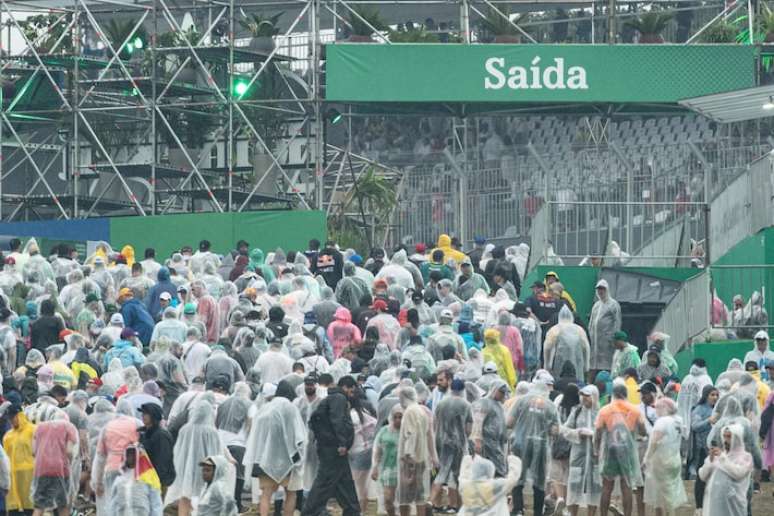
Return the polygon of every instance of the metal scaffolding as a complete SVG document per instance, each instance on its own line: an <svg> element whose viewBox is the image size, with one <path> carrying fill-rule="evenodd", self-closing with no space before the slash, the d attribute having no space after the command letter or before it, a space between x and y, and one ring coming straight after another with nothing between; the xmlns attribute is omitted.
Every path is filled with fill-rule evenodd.
<svg viewBox="0 0 774 516"><path fill-rule="evenodd" d="M389 25L440 13L453 22L441 31L467 44L479 37L472 26L485 16L500 15L526 43L544 26L537 22L529 32L511 10L534 11L534 4L522 1L459 0L353 1L332 0L262 1L238 0L0 0L3 35L0 73L2 77L0 125L0 220L10 220L212 211L218 212L273 208L340 210L342 197L354 187L361 172L375 166L401 189L404 167L381 164L351 149L352 123L343 143L327 138L331 107L324 99L325 65L324 44L348 35L355 21L372 28L374 42L390 44L384 28L372 26L359 6L377 9ZM648 2L620 1L604 12L606 2L570 1L566 5L591 6L592 42L605 40L604 33L614 33L616 16L626 17L622 7ZM468 156L467 120L455 119L452 141ZM721 17L748 4L740 1L714 4L705 19ZM351 119L348 106L335 106L344 116ZM21 49L13 47L12 35L23 42ZM466 163L460 168L469 174L474 165ZM267 22L271 31L261 33Z"/></svg>

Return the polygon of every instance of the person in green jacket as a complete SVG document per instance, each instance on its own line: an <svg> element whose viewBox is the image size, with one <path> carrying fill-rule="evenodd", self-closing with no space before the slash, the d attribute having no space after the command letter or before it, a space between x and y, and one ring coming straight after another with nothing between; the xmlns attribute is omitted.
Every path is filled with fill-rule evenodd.
<svg viewBox="0 0 774 516"><path fill-rule="evenodd" d="M275 279L275 274L271 267L264 263L264 254L262 250L258 248L254 248L249 255L249 260L248 269L254 271L258 268L267 284L271 282Z"/></svg>
<svg viewBox="0 0 774 516"><path fill-rule="evenodd" d="M429 281L429 276L432 271L438 271L442 274L442 279L448 279L453 281L455 276L454 271L444 263L444 254L443 250L437 249L431 254L431 260L422 264L420 270L423 280L426 285Z"/></svg>

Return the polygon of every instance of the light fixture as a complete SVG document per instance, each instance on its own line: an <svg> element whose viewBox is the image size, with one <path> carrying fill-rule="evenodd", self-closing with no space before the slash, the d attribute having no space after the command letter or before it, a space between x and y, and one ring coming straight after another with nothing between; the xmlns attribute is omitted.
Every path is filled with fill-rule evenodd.
<svg viewBox="0 0 774 516"><path fill-rule="evenodd" d="M774 109L774 96L769 96L768 100L762 105L762 109L766 110L770 110Z"/></svg>
<svg viewBox="0 0 774 516"><path fill-rule="evenodd" d="M329 122L334 125L340 122L343 118L343 114L337 110L333 108L329 108L326 112L326 117Z"/></svg>
<svg viewBox="0 0 774 516"><path fill-rule="evenodd" d="M141 37L140 38L139 36L134 39L134 47L137 49L142 49L144 45L144 43Z"/></svg>
<svg viewBox="0 0 774 516"><path fill-rule="evenodd" d="M238 97L242 97L247 93L249 84L247 80L241 79L234 81L233 94Z"/></svg>

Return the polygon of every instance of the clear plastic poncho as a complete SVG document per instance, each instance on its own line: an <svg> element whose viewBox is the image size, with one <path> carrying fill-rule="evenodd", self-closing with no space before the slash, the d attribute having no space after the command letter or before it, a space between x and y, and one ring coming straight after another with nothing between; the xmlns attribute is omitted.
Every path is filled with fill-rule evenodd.
<svg viewBox="0 0 774 516"><path fill-rule="evenodd" d="M462 506L457 513L458 516L509 516L508 497L521 476L521 462L519 458L514 456L509 456L507 460L508 466L508 475L504 478L495 478L495 467L492 462L480 456L472 457L468 454L462 461L459 479L459 494L462 502Z"/></svg>
<svg viewBox="0 0 774 516"><path fill-rule="evenodd" d="M657 419L649 438L648 448L645 454L645 476L644 501L649 506L659 508L670 511L687 502L687 498L681 473L682 461L680 452L683 428L683 423L678 415L662 415ZM657 412L661 412L659 408L660 399L656 405ZM669 400L664 400L672 404L675 410L674 403Z"/></svg>
<svg viewBox="0 0 774 516"><path fill-rule="evenodd" d="M512 453L522 459L522 476L518 484L532 483L540 488L545 485L550 457L550 450L552 430L558 429L559 419L557 408L549 399L547 386L540 384L534 384L528 394L518 398L511 409L508 420L509 426L513 428L510 441Z"/></svg>
<svg viewBox="0 0 774 516"><path fill-rule="evenodd" d="M139 479L140 470L136 467L132 469L124 469L114 482L109 497L109 509L111 516L135 516L141 514L151 516L161 516L163 511L160 491L149 484ZM138 463L140 453L138 448Z"/></svg>
<svg viewBox="0 0 774 516"><path fill-rule="evenodd" d="M611 365L611 360L613 353L613 336L615 332L620 330L622 321L622 314L620 306L608 293L607 298L603 300L598 298L592 308L588 329L591 350L590 369L609 369Z"/></svg>
<svg viewBox="0 0 774 516"><path fill-rule="evenodd" d="M728 380L730 383L732 385L739 381L745 372L742 362L736 358L732 358L728 363L726 371L720 374L716 380L717 385L723 380Z"/></svg>
<svg viewBox="0 0 774 516"><path fill-rule="evenodd" d="M435 408L433 421L435 437L435 444L439 457L439 469L437 475L442 478L449 479L454 469L455 464L459 464L467 448L467 428L472 422L472 416L471 405L462 397L453 393L442 399Z"/></svg>
<svg viewBox="0 0 774 516"><path fill-rule="evenodd" d="M236 516L238 513L236 501L234 498L235 484L235 474L234 467L225 456L219 455L207 457L215 463L215 470L212 482L206 486L198 500L195 515L200 516Z"/></svg>
<svg viewBox="0 0 774 516"><path fill-rule="evenodd" d="M601 475L611 477L621 476L626 482L632 488L643 486L643 481L640 463L638 444L633 433L627 425L626 413L621 410L611 410L605 422L598 423L602 431L600 447L600 455ZM605 406L612 409L614 404L620 402L626 403L625 400L613 400L612 404Z"/></svg>
<svg viewBox="0 0 774 516"><path fill-rule="evenodd" d="M94 457L98 440L102 431L107 425L111 421L117 416L115 408L111 402L104 398L99 398L94 403L92 409L92 413L87 416L87 429L89 457Z"/></svg>
<svg viewBox="0 0 774 516"><path fill-rule="evenodd" d="M243 464L247 470L251 470L254 464L258 464L267 476L279 483L286 479L294 471L301 476L303 469L303 461L307 437L306 425L297 407L290 401L283 397L278 396L262 406L252 422L245 453L243 460Z"/></svg>
<svg viewBox="0 0 774 516"><path fill-rule="evenodd" d="M753 459L745 449L744 438L744 430L738 425L733 424L721 427L720 431L729 431L732 435L729 452L723 452L712 461L708 456L699 471L699 477L706 482L703 509L703 516L747 516L748 495L752 472L754 468Z"/></svg>
<svg viewBox="0 0 774 516"><path fill-rule="evenodd" d="M484 324L493 306L493 302L489 298L487 293L483 289L479 289L474 294L472 298L467 303L472 307L473 311L474 321L479 324Z"/></svg>
<svg viewBox="0 0 774 516"><path fill-rule="evenodd" d="M399 468L398 483L396 490L397 505L425 504L430 493L430 475L432 467L432 462L435 456L432 437L431 417L428 409L418 404L417 391L411 387L400 387L398 395L400 403L404 410L398 442L398 454Z"/></svg>
<svg viewBox="0 0 774 516"><path fill-rule="evenodd" d="M387 343L390 347L394 349L398 339L397 338L401 328L400 324L396 318L386 312L382 312L369 320L366 327L376 327L379 332L380 342Z"/></svg>
<svg viewBox="0 0 774 516"><path fill-rule="evenodd" d="M56 277L50 263L41 255L39 247L35 238L30 238L25 245L21 254L30 255L22 270L22 275L25 282L29 282L30 278L36 278L38 283L42 284L48 280L55 281Z"/></svg>
<svg viewBox="0 0 774 516"><path fill-rule="evenodd" d="M205 486L202 478L199 463L207 457L215 455L228 455L226 448L223 444L214 425L215 413L212 405L207 400L198 400L191 405L188 421L181 429L174 447L174 463L176 475L175 480L168 490L164 502L165 506L170 504L182 498L190 499L200 494Z"/></svg>
<svg viewBox="0 0 774 516"><path fill-rule="evenodd" d="M79 440L77 428L70 423L65 411L59 410L49 420L38 423L35 429L32 445L32 450L35 457L35 473L31 486L31 497L37 507L65 501L69 503L73 501L79 489L79 482L81 471L81 459L79 451Z"/></svg>
<svg viewBox="0 0 774 516"><path fill-rule="evenodd" d="M252 403L250 398L251 392L250 386L243 382L236 382L234 388L234 393L219 405L216 414L215 425L222 437L229 437L223 442L236 441L246 442L246 431L248 419L248 414Z"/></svg>
<svg viewBox="0 0 774 516"><path fill-rule="evenodd" d="M567 505L577 505L581 507L598 507L601 498L602 484L598 459L594 456L593 439L595 422L599 411L599 392L595 386L591 385L584 388L589 391L592 402L591 408L585 407L582 403L574 408L570 415L560 430L560 434L571 443L571 448L568 467L567 493L566 500Z"/></svg>
<svg viewBox="0 0 774 516"><path fill-rule="evenodd" d="M574 317L568 306L564 305L559 312L557 324L550 328L546 334L544 345L545 368L556 378L560 378L562 367L566 361L571 362L579 378L585 377L585 373L588 369L589 350L589 342L582 327L574 323Z"/></svg>
<svg viewBox="0 0 774 516"><path fill-rule="evenodd" d="M689 374L685 377L680 385L680 391L677 398L678 410L678 414L683 422L685 430L683 434L684 438L687 438L691 419L691 411L697 404L701 398L704 388L708 385L712 385L712 380L707 373L707 369L694 364L690 369Z"/></svg>
<svg viewBox="0 0 774 516"><path fill-rule="evenodd" d="M762 458L759 446L759 441L748 418L744 415L741 402L734 395L728 395L723 398L725 401L719 418L713 426L707 438L707 447L709 448L722 443L722 429L727 426L734 425L739 425L742 429L742 435L746 451L751 454L756 468L760 468L762 464ZM716 403L716 409L720 402Z"/></svg>
<svg viewBox="0 0 774 516"><path fill-rule="evenodd" d="M491 461L494 465L498 476L503 477L507 472L506 452L507 446L507 436L506 423L503 405L494 399L495 393L506 385L499 377L492 382L486 397L480 399L474 402L472 406L473 427L471 433L471 440L481 440L481 456Z"/></svg>
<svg viewBox="0 0 774 516"><path fill-rule="evenodd" d="M410 289L415 288L413 276L406 267L407 259L406 251L402 249L394 253L389 263L381 268L374 279L388 279L388 283L395 283L406 289Z"/></svg>

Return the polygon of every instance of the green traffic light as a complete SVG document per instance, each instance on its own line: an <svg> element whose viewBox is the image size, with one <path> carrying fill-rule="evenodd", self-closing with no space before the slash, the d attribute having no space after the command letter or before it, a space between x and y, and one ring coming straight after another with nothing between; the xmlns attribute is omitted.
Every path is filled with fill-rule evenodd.
<svg viewBox="0 0 774 516"><path fill-rule="evenodd" d="M141 38L139 37L140 36L136 37L133 43L134 44L134 48L138 49L138 50L143 48L144 44Z"/></svg>

